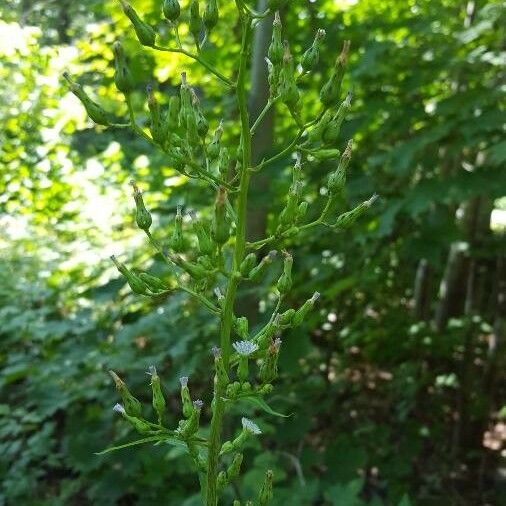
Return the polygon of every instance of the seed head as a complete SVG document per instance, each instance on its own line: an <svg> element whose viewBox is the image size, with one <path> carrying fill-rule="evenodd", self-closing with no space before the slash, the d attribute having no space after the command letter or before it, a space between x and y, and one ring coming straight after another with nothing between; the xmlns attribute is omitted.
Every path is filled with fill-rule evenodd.
<svg viewBox="0 0 506 506"><path fill-rule="evenodd" d="M186 387L188 383L189 377L187 376L183 376L179 378L180 383L182 387Z"/></svg>
<svg viewBox="0 0 506 506"><path fill-rule="evenodd" d="M255 352L258 348L257 344L251 341L237 341L232 344L233 348L241 355L246 356L248 356Z"/></svg>
<svg viewBox="0 0 506 506"><path fill-rule="evenodd" d="M200 410L203 406L204 402L202 400L198 399L194 401L193 400L193 404L192 402L194 408Z"/></svg>

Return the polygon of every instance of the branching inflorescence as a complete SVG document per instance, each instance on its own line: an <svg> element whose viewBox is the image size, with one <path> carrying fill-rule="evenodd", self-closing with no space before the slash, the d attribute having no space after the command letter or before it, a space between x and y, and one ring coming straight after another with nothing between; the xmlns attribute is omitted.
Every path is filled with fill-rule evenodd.
<svg viewBox="0 0 506 506"><path fill-rule="evenodd" d="M188 377L180 377L182 418L176 429L165 427L166 403L155 366L149 369L156 422L143 418L141 404L115 372L110 372L123 402L113 408L145 438L131 443L164 442L185 445L198 473L204 504L215 506L226 486L238 477L243 459L242 449L246 439L261 435L261 429L251 420L242 417L242 427L234 439L221 443L223 418L230 406L240 400L249 400L259 406L268 406L263 399L273 388L281 346L280 331L300 325L320 297L317 292L299 308L280 309L291 287L293 258L287 251L261 253L267 245L283 246L283 241L319 225L339 230L348 227L371 206L376 196L337 216L335 210L345 186L347 167L351 156L352 142L348 143L342 155L336 147L342 123L351 103L350 93L341 103L341 87L348 60L349 44L347 40L320 92L321 112L314 118L304 118L298 84L315 70L325 32L318 29L312 44L301 57L298 70L287 40L283 41L281 20L277 10L287 1L269 0L267 12L257 13L242 0L235 1L242 30L241 45L236 78L225 76L205 60L203 53L209 35L219 20L217 0L207 0L201 13L199 0L191 0L187 22L195 48L193 53L182 46L178 29L182 14L178 0L164 0L162 13L174 29L176 48L157 46L157 34L125 0L120 0L121 7L130 20L140 43L156 51L180 53L202 65L236 96L240 136L235 147L222 143L222 135L227 126L222 120L212 135L198 98L186 74L182 72L179 96L171 96L167 104L160 104L152 86L147 87L147 101L150 113L149 129L145 129L137 123L131 100L134 84L121 42L114 43L116 88L124 95L129 114L128 124L117 124L111 120L111 115L89 97L82 87L65 73L70 89L82 102L90 118L98 125L128 127L164 153L169 163L182 174L205 182L215 191L214 213L210 223L191 212L191 230L183 231L183 211L178 207L172 235L165 245L151 235L152 216L145 206L141 192L132 180L136 224L147 236L149 242L168 264L183 273L176 287L194 297L220 321L219 346L214 347L214 384L209 438L198 435L203 401L191 400ZM291 184L274 233L253 243L246 240L246 220L249 184L254 175L270 164L295 153ZM276 285L277 304L268 322L253 335L250 331L247 318L233 313L239 284L259 282L277 257L282 257L283 269ZM247 66L256 22L274 13L273 33L266 60L270 94L264 109L254 121L250 121L247 108ZM253 166L251 160L252 138L267 112L276 105L286 107L297 127L297 133L291 142L277 154ZM304 165L315 160L335 160L335 170L328 176L326 201L319 216L311 221L305 219L309 204L304 198ZM126 279L133 292L149 297L175 290L161 279L144 272L132 271L113 256L112 260ZM272 497L272 472L268 471L254 504L267 505ZM191 251L182 233L194 235L196 247Z"/></svg>

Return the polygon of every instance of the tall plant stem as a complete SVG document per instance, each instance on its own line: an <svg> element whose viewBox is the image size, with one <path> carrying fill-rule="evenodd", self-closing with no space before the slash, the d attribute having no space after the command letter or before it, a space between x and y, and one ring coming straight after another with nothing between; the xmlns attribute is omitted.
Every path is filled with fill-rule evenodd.
<svg viewBox="0 0 506 506"><path fill-rule="evenodd" d="M241 125L242 153L242 163L236 213L237 217L236 226L236 238L233 256L233 265L226 292L220 331L220 344L225 368L229 370L230 350L230 338L232 326L234 303L240 276L236 275L239 271L239 266L243 259L246 245L246 218L248 191L250 179L251 149L251 137L247 105L246 82L246 66L248 58L252 32L251 16L243 8L242 1L238 0L236 2L242 24L242 37L239 70L236 89L236 93ZM215 388L213 413L211 423L211 430L209 442L207 479L206 506L216 506L218 501L217 490L217 480L222 421L225 407L224 405L222 387L216 383Z"/></svg>

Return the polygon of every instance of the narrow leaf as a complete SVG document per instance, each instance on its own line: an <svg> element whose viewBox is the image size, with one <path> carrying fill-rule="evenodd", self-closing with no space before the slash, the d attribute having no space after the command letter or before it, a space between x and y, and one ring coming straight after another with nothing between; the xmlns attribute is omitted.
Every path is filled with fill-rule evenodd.
<svg viewBox="0 0 506 506"><path fill-rule="evenodd" d="M176 445L185 445L180 440L173 438L165 436L158 435L156 436L151 436L134 441L120 445L108 448L100 452L94 453L97 455L103 455L110 452L142 444L150 442L165 443Z"/></svg>
<svg viewBox="0 0 506 506"><path fill-rule="evenodd" d="M292 414L286 415L278 412L272 409L262 398L255 396L244 396L246 397L241 397L237 400L243 400L255 405L260 408L264 411L274 416L283 417L288 417Z"/></svg>

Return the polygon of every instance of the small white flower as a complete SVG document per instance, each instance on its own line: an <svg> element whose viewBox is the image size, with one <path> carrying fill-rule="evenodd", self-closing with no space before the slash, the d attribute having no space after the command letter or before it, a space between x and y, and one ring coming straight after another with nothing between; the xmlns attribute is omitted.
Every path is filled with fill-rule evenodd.
<svg viewBox="0 0 506 506"><path fill-rule="evenodd" d="M179 378L180 383L182 387L186 387L188 383L189 377L187 376L183 376Z"/></svg>
<svg viewBox="0 0 506 506"><path fill-rule="evenodd" d="M148 369L148 370L147 374L151 376L155 376L157 375L156 368L154 365L150 365Z"/></svg>
<svg viewBox="0 0 506 506"><path fill-rule="evenodd" d="M262 433L261 429L252 421L244 417L243 416L242 421L243 429L248 431L253 434L257 435Z"/></svg>
<svg viewBox="0 0 506 506"><path fill-rule="evenodd" d="M119 403L116 403L113 408L113 411L117 412L121 414L125 414L125 410L123 406Z"/></svg>
<svg viewBox="0 0 506 506"><path fill-rule="evenodd" d="M282 340L280 338L276 338L273 343L273 345L276 349L280 350L279 349L282 343Z"/></svg>
<svg viewBox="0 0 506 506"><path fill-rule="evenodd" d="M200 410L203 406L203 401L199 399L198 399L194 401L193 400L193 404L194 408Z"/></svg>
<svg viewBox="0 0 506 506"><path fill-rule="evenodd" d="M232 344L233 348L241 355L246 356L250 355L259 349L257 344L251 341L237 341Z"/></svg>
<svg viewBox="0 0 506 506"><path fill-rule="evenodd" d="M319 292L315 292L312 296L311 299L312 303L314 303L320 298L320 294Z"/></svg>
<svg viewBox="0 0 506 506"><path fill-rule="evenodd" d="M221 355L221 349L219 347L215 346L213 346L211 350L213 355L215 358L219 358Z"/></svg>

